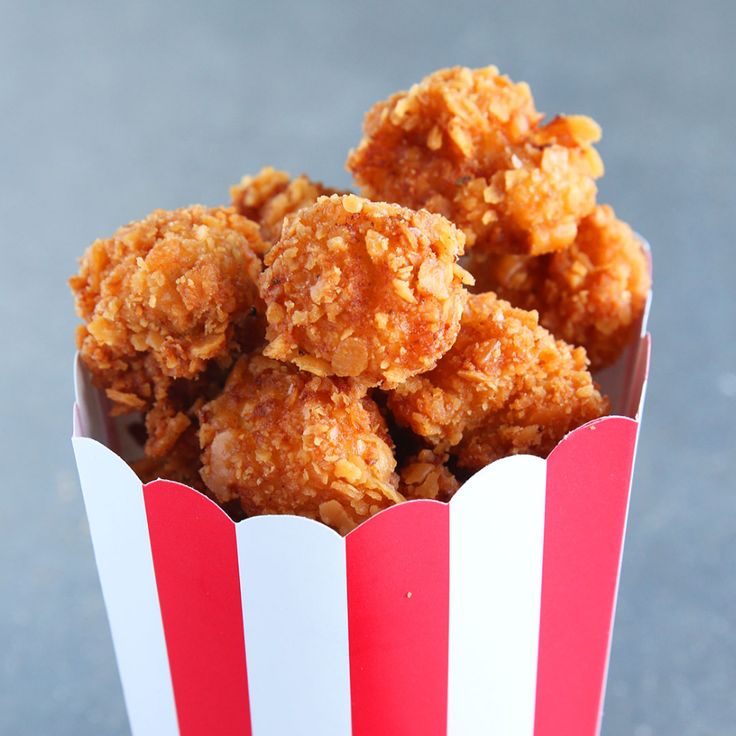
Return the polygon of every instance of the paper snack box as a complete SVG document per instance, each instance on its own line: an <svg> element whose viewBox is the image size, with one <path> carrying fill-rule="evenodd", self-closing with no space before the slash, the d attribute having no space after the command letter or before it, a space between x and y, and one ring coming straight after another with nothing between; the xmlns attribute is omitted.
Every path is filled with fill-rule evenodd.
<svg viewBox="0 0 736 736"><path fill-rule="evenodd" d="M409 501L378 513L344 538L319 522L292 516L259 516L235 523L215 504L187 486L163 479L143 485L122 458L130 456L126 437L107 416L103 399L77 360L73 444L132 732L137 735L368 736L594 736L599 729L634 458L649 361L650 338L642 324L641 336L613 367L598 376L617 414L585 424L565 437L546 460L524 454L504 458L484 468L463 485L449 504L423 500Z"/></svg>

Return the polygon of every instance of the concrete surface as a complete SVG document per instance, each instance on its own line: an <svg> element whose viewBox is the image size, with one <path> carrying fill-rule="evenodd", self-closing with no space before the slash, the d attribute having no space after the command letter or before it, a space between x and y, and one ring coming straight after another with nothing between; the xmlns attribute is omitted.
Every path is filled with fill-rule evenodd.
<svg viewBox="0 0 736 736"><path fill-rule="evenodd" d="M601 151L608 169L599 195L652 241L657 291L652 319L655 354L635 482L603 732L607 736L715 736L736 732L736 582L733 571L736 542L736 339L734 218L736 159L733 30L736 26L736 4L729 2L526 2L257 3L212 1L205 3L3 2L0 29L0 244L0 314L4 328L0 373L5 390L0 451L4 482L0 497L0 734L125 734L128 730L70 447L73 331L76 322L65 280L88 243L154 208L224 201L230 183L266 164L309 174L337 186L349 185L342 165L347 149L358 141L362 114L372 102L444 65L496 63L513 78L530 81L541 110L592 114L604 127Z"/></svg>

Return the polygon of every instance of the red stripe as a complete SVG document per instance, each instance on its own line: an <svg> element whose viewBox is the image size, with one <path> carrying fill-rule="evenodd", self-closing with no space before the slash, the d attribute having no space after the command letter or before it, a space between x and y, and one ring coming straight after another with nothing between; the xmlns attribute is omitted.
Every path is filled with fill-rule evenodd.
<svg viewBox="0 0 736 736"><path fill-rule="evenodd" d="M597 733L610 640L638 423L628 418L608 417L575 431L554 450L548 460L539 658L535 726L535 736L593 736Z"/></svg>
<svg viewBox="0 0 736 736"><path fill-rule="evenodd" d="M415 501L393 507L363 524L346 538L350 668L353 736L445 736L447 720L449 587L449 507L445 504L429 501Z"/></svg>
<svg viewBox="0 0 736 736"><path fill-rule="evenodd" d="M239 574L234 523L213 503L197 492L175 482L158 480L144 486L144 495L157 585L181 736L204 736L216 733L222 736L250 736L251 732Z"/></svg>

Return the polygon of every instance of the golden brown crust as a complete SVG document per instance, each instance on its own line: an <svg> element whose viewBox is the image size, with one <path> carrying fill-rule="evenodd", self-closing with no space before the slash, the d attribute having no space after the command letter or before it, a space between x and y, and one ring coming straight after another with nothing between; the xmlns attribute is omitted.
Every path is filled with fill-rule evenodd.
<svg viewBox="0 0 736 736"><path fill-rule="evenodd" d="M467 294L462 282L470 277L455 262L463 247L464 235L443 217L423 211L415 212L396 205L371 202L353 195L320 198L316 204L286 219L281 240L268 252L260 282L261 294L267 306L269 344L264 353L270 357L291 362L318 375L351 376L369 385L394 386L412 375L431 369L454 342Z"/></svg>
<svg viewBox="0 0 736 736"><path fill-rule="evenodd" d="M417 454L406 459L399 470L399 491L407 500L416 499L426 499L444 501L449 501L459 487L459 483L446 464L449 458L447 453L437 453L430 449L422 449Z"/></svg>
<svg viewBox="0 0 736 736"><path fill-rule="evenodd" d="M221 503L238 498L246 514L289 513L322 520L344 534L377 511L404 499L396 490L398 484L390 438L377 406L365 393L365 388L349 379L320 377L299 371L292 366L257 355L241 358L233 369L223 393L201 409L200 443L203 449L201 474L207 485Z"/></svg>
<svg viewBox="0 0 736 736"><path fill-rule="evenodd" d="M387 404L397 420L439 448L450 448L460 467L475 470L505 455L523 452L545 456L568 431L608 412L608 402L599 392L586 368L585 351L555 339L538 325L536 313L515 309L491 293L470 296L463 318L462 328L455 344L433 371L413 378L394 390Z"/></svg>
<svg viewBox="0 0 736 736"><path fill-rule="evenodd" d="M238 213L259 224L264 247L258 254L263 255L280 237L283 222L286 216L315 203L320 196L344 193L337 190L326 187L320 182L311 181L305 174L292 179L287 172L276 170L271 167L264 167L256 176L244 176L240 183L230 188L232 204Z"/></svg>
<svg viewBox="0 0 736 736"><path fill-rule="evenodd" d="M87 322L78 331L79 353L99 386L104 388L118 413L151 408L155 400L165 396L172 379L195 379L211 361L229 361L247 324L257 331L257 313L263 311L256 284L261 264L251 249L261 243L257 226L230 209L194 206L170 212L158 210L143 220L120 228L111 238L93 242L81 261L80 273L70 279L79 315Z"/></svg>
<svg viewBox="0 0 736 736"><path fill-rule="evenodd" d="M472 252L468 266L476 277L478 291L491 290L518 307L539 310L541 324L559 338L573 344L585 347L593 370L598 370L614 362L634 336L635 330L644 310L651 283L648 259L639 239L627 224L617 219L611 206L600 205L580 225L576 242L564 251L539 257L503 256Z"/></svg>
<svg viewBox="0 0 736 736"><path fill-rule="evenodd" d="M144 484L159 478L163 478L185 484L203 493L208 493L199 473L200 457L198 437L196 428L190 424L176 439L165 455L156 457L146 456L132 464L133 469Z"/></svg>
<svg viewBox="0 0 736 736"><path fill-rule="evenodd" d="M181 436L192 428L195 432L198 425L197 412L205 402L212 399L222 391L229 369L229 364L220 365L212 361L204 371L194 379L177 379L158 383L156 387L156 397L151 408L144 414L146 435L144 450L147 457L160 460L173 451Z"/></svg>
<svg viewBox="0 0 736 736"><path fill-rule="evenodd" d="M375 105L365 116L363 140L348 158L347 165L366 196L442 213L466 232L468 248L476 247L493 252L542 253L563 249L575 239L577 222L594 208L596 192L594 179L603 174L602 162L591 144L601 136L597 123L584 116L560 116L541 126L542 114L536 111L529 87L524 83L514 84L494 67L475 69L457 67L436 71L411 88Z"/></svg>

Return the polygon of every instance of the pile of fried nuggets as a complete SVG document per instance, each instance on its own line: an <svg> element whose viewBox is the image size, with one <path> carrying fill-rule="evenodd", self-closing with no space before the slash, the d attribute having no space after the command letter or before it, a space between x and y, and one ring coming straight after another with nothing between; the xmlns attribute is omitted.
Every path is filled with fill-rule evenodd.
<svg viewBox="0 0 736 736"><path fill-rule="evenodd" d="M610 410L589 372L612 364L632 338L650 286L648 260L636 235L605 205L596 205L596 180L604 170L593 144L601 135L595 121L583 116L559 116L544 124L526 83L515 84L490 67L441 69L411 88L373 106L365 118L363 139L346 161L363 195L335 191L311 180L266 168L231 189L232 206L158 211L91 245L70 283L83 324L78 330L79 351L96 384L106 391L113 414L141 413L145 421L144 457L133 465L144 482L159 476L181 481L210 495L236 515L291 513L319 519L344 534L381 509L413 497L448 500L464 478L494 460L516 452L545 456L568 431Z"/></svg>

